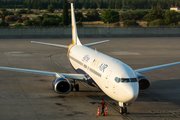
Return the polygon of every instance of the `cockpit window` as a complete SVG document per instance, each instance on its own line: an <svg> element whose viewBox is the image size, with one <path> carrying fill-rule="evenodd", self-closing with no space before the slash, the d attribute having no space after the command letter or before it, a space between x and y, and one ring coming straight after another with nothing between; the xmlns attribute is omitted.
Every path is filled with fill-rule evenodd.
<svg viewBox="0 0 180 120"><path fill-rule="evenodd" d="M116 77L115 80L118 84L121 80L120 78Z"/></svg>
<svg viewBox="0 0 180 120"><path fill-rule="evenodd" d="M137 78L130 78L131 80L131 82L137 82Z"/></svg>
<svg viewBox="0 0 180 120"><path fill-rule="evenodd" d="M126 83L131 82L137 82L137 78L121 78L115 77L115 80L117 83L122 82Z"/></svg>
<svg viewBox="0 0 180 120"><path fill-rule="evenodd" d="M122 78L122 82L130 82L130 79L128 78Z"/></svg>

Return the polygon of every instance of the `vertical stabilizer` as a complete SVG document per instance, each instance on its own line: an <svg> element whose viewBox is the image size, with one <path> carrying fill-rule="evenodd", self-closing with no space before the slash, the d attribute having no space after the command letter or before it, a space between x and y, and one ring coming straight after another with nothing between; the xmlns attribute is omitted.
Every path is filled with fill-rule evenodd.
<svg viewBox="0 0 180 120"><path fill-rule="evenodd" d="M71 3L71 15L72 29L72 43L75 45L82 45L78 37L76 23L74 10L73 3Z"/></svg>

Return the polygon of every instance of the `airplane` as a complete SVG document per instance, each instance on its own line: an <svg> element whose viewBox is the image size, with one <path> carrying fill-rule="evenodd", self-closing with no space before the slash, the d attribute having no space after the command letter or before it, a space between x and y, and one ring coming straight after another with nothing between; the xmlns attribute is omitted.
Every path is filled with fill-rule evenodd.
<svg viewBox="0 0 180 120"><path fill-rule="evenodd" d="M119 112L122 114L127 113L127 106L131 105L138 97L139 92L145 92L150 89L151 83L149 79L141 74L144 73L172 66L180 64L180 62L173 63L162 65L145 68L134 70L130 67L124 63L119 60L102 53L89 47L95 45L107 42L110 40L106 40L82 45L78 37L73 3L71 3L71 11L72 33L72 42L69 46L42 42L32 41L30 42L34 43L53 46L67 49L67 54L69 62L73 68L77 72L76 74L64 73L53 72L34 70L16 68L4 67L0 67L0 69L7 70L23 72L29 73L40 74L50 76L54 76L56 77L52 84L54 91L60 94L67 94L75 88L76 91L79 91L79 86L77 83L77 81L85 82L91 86L95 86L104 92L108 96L114 100L118 101L120 108Z"/></svg>

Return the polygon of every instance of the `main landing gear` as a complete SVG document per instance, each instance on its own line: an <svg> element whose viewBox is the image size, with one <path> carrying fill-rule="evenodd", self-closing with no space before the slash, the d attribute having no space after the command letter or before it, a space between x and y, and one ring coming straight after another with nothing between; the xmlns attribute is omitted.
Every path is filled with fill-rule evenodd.
<svg viewBox="0 0 180 120"><path fill-rule="evenodd" d="M76 81L74 79L73 82L71 85L71 90L72 92L74 87L76 91L79 91L79 84L76 84Z"/></svg>
<svg viewBox="0 0 180 120"><path fill-rule="evenodd" d="M128 112L127 111L127 107L126 106L130 104L127 104L119 102L120 110L120 114L127 114Z"/></svg>

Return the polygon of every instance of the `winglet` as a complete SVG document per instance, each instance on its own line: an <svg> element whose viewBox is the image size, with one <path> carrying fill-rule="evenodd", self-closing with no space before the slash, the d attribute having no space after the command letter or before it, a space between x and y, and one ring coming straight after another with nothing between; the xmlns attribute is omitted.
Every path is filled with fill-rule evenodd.
<svg viewBox="0 0 180 120"><path fill-rule="evenodd" d="M74 10L73 3L71 3L71 15L72 29L72 44L75 45L82 45L78 37L76 23Z"/></svg>

